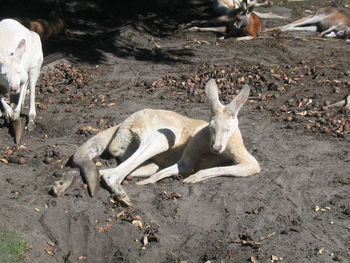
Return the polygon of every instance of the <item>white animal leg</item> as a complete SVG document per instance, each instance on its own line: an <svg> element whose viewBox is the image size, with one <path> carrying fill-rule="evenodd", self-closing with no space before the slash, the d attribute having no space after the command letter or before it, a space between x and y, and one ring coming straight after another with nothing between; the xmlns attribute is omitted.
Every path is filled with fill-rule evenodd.
<svg viewBox="0 0 350 263"><path fill-rule="evenodd" d="M300 19L284 26L278 28L282 31L293 30L295 30L291 28L293 28L305 26L310 25L314 25L322 21L325 17L326 16L319 15L317 16L311 16ZM317 28L316 25L315 27Z"/></svg>
<svg viewBox="0 0 350 263"><path fill-rule="evenodd" d="M199 161L192 158L185 154L186 156L182 157L177 163L171 166L161 170L153 175L149 178L138 182L135 184L139 185L143 185L156 183L157 181L173 176L181 174L186 174L190 173L193 169L193 168L198 162Z"/></svg>
<svg viewBox="0 0 350 263"><path fill-rule="evenodd" d="M316 32L317 30L317 26L305 26L301 27L293 27L283 30L284 31L307 31Z"/></svg>
<svg viewBox="0 0 350 263"><path fill-rule="evenodd" d="M130 157L115 168L100 170L100 173L108 186L110 187L112 192L118 193L118 186L122 181L123 179L140 165L154 156L163 152L169 149L169 142L165 135L158 132L152 132L154 133L148 134L146 138L141 138L141 142L139 147Z"/></svg>
<svg viewBox="0 0 350 263"><path fill-rule="evenodd" d="M240 41L251 40L255 38L251 36L242 36L244 37L239 37L233 38L237 41Z"/></svg>
<svg viewBox="0 0 350 263"><path fill-rule="evenodd" d="M224 27L191 27L187 29L186 30L186 31L197 32L211 32L224 33L226 31L226 27L222 26Z"/></svg>
<svg viewBox="0 0 350 263"><path fill-rule="evenodd" d="M20 92L17 104L15 110L14 108L14 113L12 119L12 120L16 120L19 119L22 106L24 102L25 96L26 91L28 86L28 81L26 81L20 88Z"/></svg>
<svg viewBox="0 0 350 263"><path fill-rule="evenodd" d="M178 163L177 163L173 165L164 169L163 169L150 177L150 178L138 182L135 184L140 185L153 184L162 179L176 175L180 174L179 173Z"/></svg>
<svg viewBox="0 0 350 263"><path fill-rule="evenodd" d="M40 73L40 68L38 69L34 69L29 72L29 79L30 97L29 107L28 126L28 130L29 130L33 129L34 125L34 120L36 116L35 99L35 86Z"/></svg>
<svg viewBox="0 0 350 263"><path fill-rule="evenodd" d="M253 163L243 164L239 164L231 166L218 167L206 169L201 170L183 180L184 183L196 183L207 179L221 176L244 177L258 173L260 170L259 166L256 161Z"/></svg>
<svg viewBox="0 0 350 263"><path fill-rule="evenodd" d="M160 167L155 163L151 162L137 168L130 174L129 175L133 177L142 178L148 177L154 174L158 171Z"/></svg>

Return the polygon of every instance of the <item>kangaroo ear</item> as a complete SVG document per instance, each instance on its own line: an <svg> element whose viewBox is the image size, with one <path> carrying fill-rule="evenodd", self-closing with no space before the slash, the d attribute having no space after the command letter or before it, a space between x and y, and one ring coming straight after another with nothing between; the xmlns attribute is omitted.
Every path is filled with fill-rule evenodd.
<svg viewBox="0 0 350 263"><path fill-rule="evenodd" d="M233 101L226 106L227 108L232 114L237 115L243 105L247 100L249 96L250 87L248 85L244 85L242 89L238 95L233 99Z"/></svg>
<svg viewBox="0 0 350 263"><path fill-rule="evenodd" d="M254 4L250 4L247 8L247 13L252 13L255 7Z"/></svg>
<svg viewBox="0 0 350 263"><path fill-rule="evenodd" d="M15 51L15 54L14 55L18 57L20 59L21 59L23 55L26 50L26 46L25 39L22 39L18 45Z"/></svg>
<svg viewBox="0 0 350 263"><path fill-rule="evenodd" d="M222 105L219 99L218 92L218 87L214 79L210 79L206 85L205 90L206 94L212 110L214 112L219 109Z"/></svg>

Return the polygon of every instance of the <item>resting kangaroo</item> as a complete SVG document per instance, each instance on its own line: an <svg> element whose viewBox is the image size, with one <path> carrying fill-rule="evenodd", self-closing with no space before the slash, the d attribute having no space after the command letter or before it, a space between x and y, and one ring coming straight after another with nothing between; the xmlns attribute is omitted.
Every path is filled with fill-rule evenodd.
<svg viewBox="0 0 350 263"><path fill-rule="evenodd" d="M0 22L0 33L1 37L0 48L0 87L2 87L2 91L0 95L1 104L4 115L12 123L14 130L16 143L20 142L22 131L20 117L20 113L22 105L25 101L25 97L28 85L30 89L30 105L28 123L29 130L33 127L36 114L35 103L35 88L36 82L40 73L40 69L43 61L43 56L40 38L38 34L29 30L18 22L12 19L5 19ZM3 95L10 92L19 94L17 104L13 110L4 99Z"/></svg>
<svg viewBox="0 0 350 263"><path fill-rule="evenodd" d="M231 103L225 106L220 103L218 95L218 88L213 78L206 84L206 94L211 105L212 115L210 123L202 120L191 119L171 111L146 109L134 113L117 126L105 130L90 139L78 149L72 158L73 166L80 168L81 173L88 184L90 193L93 196L98 191L100 174L112 192L125 204L131 205L130 201L120 184L127 175L138 177L151 177L145 181L141 181L137 184L154 183L163 178L175 175L191 175L184 180L185 183L194 183L219 176L230 176L245 177L260 172L260 167L258 162L246 149L239 129L237 116L242 106L247 100L249 93L249 86L244 86L241 92L235 97ZM100 156L105 151L118 158L121 162L117 167L98 171L95 165L91 160L95 157Z"/></svg>
<svg viewBox="0 0 350 263"><path fill-rule="evenodd" d="M224 16L225 15L229 15L232 11L241 7L246 1L249 6L256 6L254 7L262 6L266 6L270 4L270 2L266 1L262 3L258 3L257 1L253 1L247 0L249 1L241 0L213 0L213 9L215 14ZM286 17L271 13L263 13L254 11L255 14L264 19L266 18L269 19L274 19L272 18L279 19L286 19Z"/></svg>
<svg viewBox="0 0 350 263"><path fill-rule="evenodd" d="M347 42L350 42L350 20L347 15L333 8L322 8L317 10L315 14L295 21L283 26L267 29L265 31L279 30L282 31L308 31L321 32L321 36L330 37L342 38L347 39Z"/></svg>
<svg viewBox="0 0 350 263"><path fill-rule="evenodd" d="M50 38L56 37L65 31L66 24L65 21L65 10L66 0L56 0L53 6L48 19L31 19L17 18L16 20L25 26L30 30L36 32L40 37L42 41L46 41Z"/></svg>
<svg viewBox="0 0 350 263"><path fill-rule="evenodd" d="M231 37L235 37L236 40L247 40L251 39L256 38L262 29L261 21L259 17L254 13L253 14L254 5L248 5L247 0L243 0L242 5L238 8L233 10L227 15L222 16L209 20L198 21L194 21L186 25L187 28L186 31L204 31L221 33L224 35L220 39ZM210 27L201 27L204 25Z"/></svg>

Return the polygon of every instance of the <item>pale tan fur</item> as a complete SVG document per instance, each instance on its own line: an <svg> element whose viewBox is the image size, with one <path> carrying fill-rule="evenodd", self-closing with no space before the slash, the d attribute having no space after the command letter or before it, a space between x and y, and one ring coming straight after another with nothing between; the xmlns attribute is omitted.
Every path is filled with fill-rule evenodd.
<svg viewBox="0 0 350 263"><path fill-rule="evenodd" d="M244 2L244 0L213 0L213 9L215 14L220 15L228 15L234 10L242 7ZM261 18L272 19L286 19L286 17L277 15L278 14L269 13L253 12ZM257 6L255 7L262 6L266 6L270 4L270 1L266 1L262 3L258 3L257 1L252 0L248 0L247 2L249 6Z"/></svg>
<svg viewBox="0 0 350 263"><path fill-rule="evenodd" d="M237 113L248 98L249 88L245 87L230 104L223 106L218 99L218 87L213 79L207 83L206 90L213 114L210 124L202 120L191 119L171 111L146 109L134 113L118 126L106 130L95 136L77 150L73 157L74 166L79 167L89 186L90 192L93 196L97 189L99 175L100 173L112 192L116 194L120 200L126 204L131 205L130 201L120 184L127 175L142 177L152 177L137 184L143 184L154 183L163 178L175 175L190 176L185 179L184 183L195 183L210 178L221 176L247 176L260 172L260 167L256 159L246 150L238 125ZM105 150L122 161L117 167L98 171L91 161L94 157L101 155Z"/></svg>
<svg viewBox="0 0 350 263"><path fill-rule="evenodd" d="M279 30L282 31L308 31L321 32L321 36L329 37L346 38L350 38L350 20L347 15L333 8L322 8L317 10L315 14L295 21L285 25L273 28L267 29L265 31Z"/></svg>

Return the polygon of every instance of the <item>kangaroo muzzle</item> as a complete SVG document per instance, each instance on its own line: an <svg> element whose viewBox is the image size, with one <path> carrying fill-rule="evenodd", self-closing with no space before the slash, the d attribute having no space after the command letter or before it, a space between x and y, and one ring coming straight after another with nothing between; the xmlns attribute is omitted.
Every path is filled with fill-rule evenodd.
<svg viewBox="0 0 350 263"><path fill-rule="evenodd" d="M20 91L20 87L18 86L12 86L11 89L12 92L16 94L18 94Z"/></svg>
<svg viewBox="0 0 350 263"><path fill-rule="evenodd" d="M216 154L217 154L221 153L222 147L222 145L212 145L211 148L212 152Z"/></svg>

